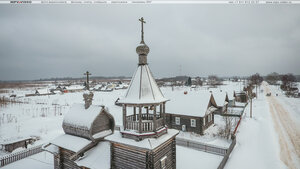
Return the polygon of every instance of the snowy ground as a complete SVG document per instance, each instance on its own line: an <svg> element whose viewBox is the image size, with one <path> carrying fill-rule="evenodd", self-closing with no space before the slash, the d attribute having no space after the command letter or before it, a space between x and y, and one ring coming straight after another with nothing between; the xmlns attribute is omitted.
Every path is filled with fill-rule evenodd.
<svg viewBox="0 0 300 169"><path fill-rule="evenodd" d="M54 160L53 159L53 155L47 152L43 152L36 154L21 160L15 162L2 167L4 169L53 169L53 165Z"/></svg>
<svg viewBox="0 0 300 169"><path fill-rule="evenodd" d="M33 145L38 145L49 141L63 133L62 127L61 126L64 114L67 113L70 107L74 103L83 103L82 92L78 92L76 93L69 93L46 96L38 96L17 98L18 100L27 103L25 104L10 104L4 107L0 107L0 142L12 140L22 137L35 136L42 138ZM197 166L202 165L209 169L212 168L217 168L223 157L183 147L177 146L177 168L186 168L185 165L189 165L191 167L200 168ZM116 99L124 96L126 90L115 90L112 92L94 92L94 96L93 105L105 105L114 117L117 125L122 125L122 112L121 107L113 105ZM220 128L223 125L222 120L217 118L216 116L215 121L216 124L206 130L205 135L201 137L190 133L181 133L180 136L210 144L216 145L222 147L229 147L230 141L216 136ZM41 153L40 154L24 159L24 164L31 164L35 167L30 168L49 168L49 164L53 164L53 158ZM241 83L235 83L229 82L225 85L212 89L207 89L207 87L201 87L194 89L187 87L175 87L174 90L178 91L177 93L183 95L183 91L202 90L234 90L238 91L241 87ZM25 93L33 93L33 91L18 89L20 90L14 90L14 94L21 95ZM23 166L18 161L3 168L17 168ZM164 94L172 91L172 87L163 87L161 89ZM5 95L8 96L13 93L8 93L6 94L1 94L1 96ZM41 164L34 163L38 161L42 161Z"/></svg>
<svg viewBox="0 0 300 169"><path fill-rule="evenodd" d="M181 169L197 169L202 168L201 166L206 169L216 169L222 160L223 158L223 156L216 155L200 151L195 150L188 148L180 146L176 146L176 168Z"/></svg>
<svg viewBox="0 0 300 169"><path fill-rule="evenodd" d="M78 92L74 93L69 93L44 96L20 97L15 99L24 102L24 104L9 104L6 106L0 108L0 142L3 142L16 139L16 138L32 136L38 136L42 139L34 144L37 145L48 141L63 133L62 127L61 126L64 114L67 113L70 107L74 103L83 103L83 98L82 96L83 92ZM115 100L124 96L126 91L127 90L115 90L111 92L94 92L94 96L93 105L104 105L108 108L110 113L114 116L117 125L122 125L122 113L121 107L114 105ZM195 89L192 89L188 87L174 87L174 90L177 95L184 95L183 91L216 90L222 89L225 90L239 90L240 83L227 82L226 85L223 85L218 88L209 89L206 87L199 87ZM18 96L23 96L29 93L34 93L35 88L26 88L24 89L8 89L9 93L5 93L0 95L8 97L12 94L16 94ZM166 96L169 93L173 92L171 87L164 87L160 89ZM206 138L201 140L213 141L207 135ZM47 88L40 90L48 90ZM165 110L168 111L168 106ZM218 142L215 137L215 142ZM212 130L214 130L213 126Z"/></svg>
<svg viewBox="0 0 300 169"><path fill-rule="evenodd" d="M243 119L238 131L237 138L237 143L229 159L225 168L232 169L236 169L271 168L275 169L288 168L297 169L295 168L300 168L299 157L299 151L300 141L299 127L300 103L299 99L292 98L288 98L280 94L277 98L274 93L280 93L277 87L271 87L265 83L263 83L262 88L265 93L259 93L258 98L253 100L253 118L250 118L249 107L247 105ZM271 97L266 97L265 95L270 89L273 93Z"/></svg>
<svg viewBox="0 0 300 169"><path fill-rule="evenodd" d="M300 98L287 98L278 88L274 86L270 86L265 83L264 86L266 92L270 92L274 94L267 98L274 123L274 127L275 127L278 134L280 146L280 159L290 168L300 168L300 118L299 120L300 114ZM275 93L279 94L277 97Z"/></svg>

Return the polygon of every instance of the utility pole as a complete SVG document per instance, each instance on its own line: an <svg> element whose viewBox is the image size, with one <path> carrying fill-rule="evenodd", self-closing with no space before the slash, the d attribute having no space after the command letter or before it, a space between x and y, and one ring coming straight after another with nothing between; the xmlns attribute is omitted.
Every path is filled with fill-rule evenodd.
<svg viewBox="0 0 300 169"><path fill-rule="evenodd" d="M250 118L252 118L252 96L250 96Z"/></svg>

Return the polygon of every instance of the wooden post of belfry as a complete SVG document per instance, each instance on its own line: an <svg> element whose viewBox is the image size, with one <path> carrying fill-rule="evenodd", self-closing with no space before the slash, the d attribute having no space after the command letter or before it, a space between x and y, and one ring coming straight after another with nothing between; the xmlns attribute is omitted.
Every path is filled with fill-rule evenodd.
<svg viewBox="0 0 300 169"><path fill-rule="evenodd" d="M154 107L153 114L153 131L156 132L157 125L156 118L156 105L152 105L154 106L153 109Z"/></svg>
<svg viewBox="0 0 300 169"><path fill-rule="evenodd" d="M163 113L162 115L163 117L163 125L165 128L165 122L166 124L165 119L165 101L163 104L163 111L162 109Z"/></svg>
<svg viewBox="0 0 300 169"><path fill-rule="evenodd" d="M88 91L89 89L89 75L91 75L91 73L87 71L87 72L83 74L87 76L86 85Z"/></svg>
<svg viewBox="0 0 300 169"><path fill-rule="evenodd" d="M141 116L142 112L142 108L143 107L139 106L139 133L142 133L142 114Z"/></svg>
<svg viewBox="0 0 300 169"><path fill-rule="evenodd" d="M149 107L146 107L146 119L149 120Z"/></svg>
<svg viewBox="0 0 300 169"><path fill-rule="evenodd" d="M133 121L136 121L136 107L134 105L133 110L134 114L133 119Z"/></svg>
<svg viewBox="0 0 300 169"><path fill-rule="evenodd" d="M160 119L162 116L162 106L164 105L160 104Z"/></svg>
<svg viewBox="0 0 300 169"><path fill-rule="evenodd" d="M125 131L126 129L126 106L127 105L123 104L123 127Z"/></svg>

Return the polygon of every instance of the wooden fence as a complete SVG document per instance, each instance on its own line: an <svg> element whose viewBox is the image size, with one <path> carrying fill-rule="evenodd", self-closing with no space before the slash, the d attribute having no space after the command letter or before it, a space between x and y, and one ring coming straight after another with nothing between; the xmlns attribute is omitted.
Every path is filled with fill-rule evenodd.
<svg viewBox="0 0 300 169"><path fill-rule="evenodd" d="M217 169L223 169L224 168L231 153L236 144L236 137L234 137L230 146L227 150L227 151L224 157L223 158L223 159L219 165Z"/></svg>
<svg viewBox="0 0 300 169"><path fill-rule="evenodd" d="M225 156L227 153L227 148L220 147L203 143L198 142L177 137L176 140L176 144L182 146L188 147L194 149L206 152L214 154L219 155Z"/></svg>
<svg viewBox="0 0 300 169"><path fill-rule="evenodd" d="M0 167L2 167L13 162L20 160L32 155L39 153L43 151L41 147L42 147L42 145L38 145L40 146L37 146L30 148L17 152L13 153L0 157Z"/></svg>

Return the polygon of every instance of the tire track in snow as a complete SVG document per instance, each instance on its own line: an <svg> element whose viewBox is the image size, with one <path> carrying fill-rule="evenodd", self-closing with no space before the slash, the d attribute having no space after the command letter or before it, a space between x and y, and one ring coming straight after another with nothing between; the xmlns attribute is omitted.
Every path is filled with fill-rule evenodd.
<svg viewBox="0 0 300 169"><path fill-rule="evenodd" d="M281 152L280 157L283 162L290 168L295 169L297 168L297 165L295 165L295 160L299 162L296 163L299 164L300 154L300 132L299 130L292 119L291 119L290 115L277 100L274 96L269 96L271 97L267 97L272 117L274 124L274 126L278 134ZM265 90L267 93L271 91L270 90L264 83Z"/></svg>

